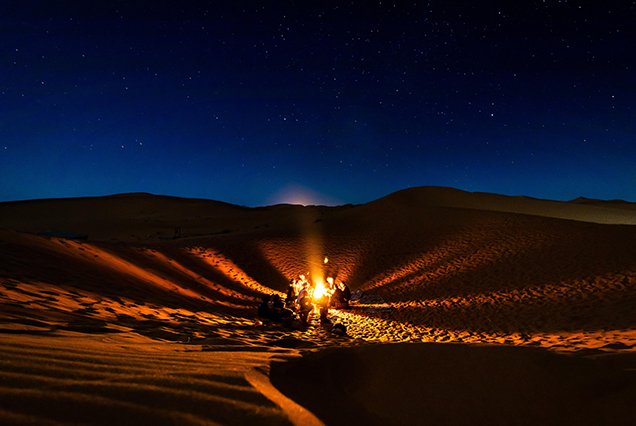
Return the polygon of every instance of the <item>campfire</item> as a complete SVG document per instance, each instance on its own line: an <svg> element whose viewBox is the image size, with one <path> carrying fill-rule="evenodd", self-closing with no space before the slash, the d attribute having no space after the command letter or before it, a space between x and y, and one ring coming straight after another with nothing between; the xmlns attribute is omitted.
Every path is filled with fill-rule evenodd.
<svg viewBox="0 0 636 426"><path fill-rule="evenodd" d="M316 301L320 299L326 294L326 290L325 286L323 282L319 280L319 281L315 282L315 286L314 288L312 298L313 296L314 301Z"/></svg>
<svg viewBox="0 0 636 426"><path fill-rule="evenodd" d="M306 275L302 274L295 280L294 285L295 292L297 295L306 283L308 284L308 291L310 292L311 296L314 301L318 301L326 295L331 295L333 292L334 283L334 279L331 277L326 278L327 286L322 278L318 277L312 279L308 279Z"/></svg>

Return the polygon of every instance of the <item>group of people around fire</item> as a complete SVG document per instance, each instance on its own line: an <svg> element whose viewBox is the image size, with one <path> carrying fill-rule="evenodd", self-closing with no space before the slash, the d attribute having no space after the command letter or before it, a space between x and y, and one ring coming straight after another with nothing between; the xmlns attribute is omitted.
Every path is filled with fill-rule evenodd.
<svg viewBox="0 0 636 426"><path fill-rule="evenodd" d="M333 278L329 277L324 284L321 282L317 284L307 279L305 275L300 275L298 279L293 279L289 284L284 301L278 294L263 296L258 312L261 317L291 325L294 320L299 320L302 325L307 325L312 312L317 308L321 322L329 322L328 313L330 308L342 309L348 308L351 297L351 292L349 288L344 282L334 283Z"/></svg>

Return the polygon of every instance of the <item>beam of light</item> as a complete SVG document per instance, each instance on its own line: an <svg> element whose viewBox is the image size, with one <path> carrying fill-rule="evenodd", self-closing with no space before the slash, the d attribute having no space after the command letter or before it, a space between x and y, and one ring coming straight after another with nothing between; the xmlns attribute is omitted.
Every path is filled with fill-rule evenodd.
<svg viewBox="0 0 636 426"><path fill-rule="evenodd" d="M301 217L301 233L304 239L304 245L305 257L309 274L308 278L314 285L314 298L316 298L316 289L319 293L322 291L317 288L324 288L325 277L324 276L324 247L321 233L315 221L315 215L313 211L304 211Z"/></svg>
<svg viewBox="0 0 636 426"><path fill-rule="evenodd" d="M262 284L248 274L242 269L231 259L218 250L207 247L196 247L189 250L191 254L202 260L211 267L224 275L229 279L239 284L256 292L264 294L269 294L273 292L282 295L283 293L274 290Z"/></svg>
<svg viewBox="0 0 636 426"><path fill-rule="evenodd" d="M153 249L143 249L142 251L147 257L156 259L156 263L165 265L177 271L196 282L203 285L211 290L224 296L236 299L240 301L255 301L257 297L247 295L233 290L210 280L203 276L193 271L174 259L165 254ZM232 279L235 283L241 283L238 279L236 280ZM191 254L195 254L190 251Z"/></svg>
<svg viewBox="0 0 636 426"><path fill-rule="evenodd" d="M115 252L106 249L93 244L55 238L47 244L58 247L56 251L64 253L69 253L78 259L82 259L86 263L113 271L123 276L131 278L136 282L141 282L166 292L198 301L203 301L210 304L223 306L238 309L243 309L246 305L240 305L232 302L215 299L205 296L194 290L184 286L179 282L173 281L169 278L162 276L160 272L152 271L123 258Z"/></svg>

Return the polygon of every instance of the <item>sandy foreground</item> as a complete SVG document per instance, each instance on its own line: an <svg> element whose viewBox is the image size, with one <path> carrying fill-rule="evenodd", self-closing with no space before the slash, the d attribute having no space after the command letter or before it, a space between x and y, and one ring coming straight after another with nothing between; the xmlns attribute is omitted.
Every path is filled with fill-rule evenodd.
<svg viewBox="0 0 636 426"><path fill-rule="evenodd" d="M415 188L361 206L323 207L278 206L250 209L216 202L134 194L111 197L0 203L0 424L130 423L134 424L342 424L356 422L379 424L633 424L631 401L636 400L636 210L631 203L578 200L568 203L470 193L443 188ZM316 321L307 329L289 329L257 319L255 309L261 294L284 291L289 280L317 265L327 255L330 262L320 266L325 274L347 282L356 293L351 309L331 312L331 320L347 326L347 336L337 336Z"/></svg>

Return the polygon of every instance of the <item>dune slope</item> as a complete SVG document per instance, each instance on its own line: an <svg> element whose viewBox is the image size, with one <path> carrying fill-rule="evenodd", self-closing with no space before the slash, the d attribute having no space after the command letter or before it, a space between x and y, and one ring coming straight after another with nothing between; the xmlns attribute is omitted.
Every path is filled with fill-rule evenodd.
<svg viewBox="0 0 636 426"><path fill-rule="evenodd" d="M306 354L303 358L284 363L275 363L271 373L273 383L318 415L328 424L429 424L433 425L446 424L532 425L541 424L627 424L631 423L631 402L636 395L636 375L624 365L619 366L603 358L591 359L556 354L541 350L498 346L425 344L376 345ZM631 356L628 365L634 366L636 358Z"/></svg>
<svg viewBox="0 0 636 426"><path fill-rule="evenodd" d="M13 422L100 422L90 414L108 412L104 421L121 419L110 409L123 406L134 419L156 419L193 424L245 422L285 423L296 417L274 391L267 397L245 378L267 374L271 359L292 359L307 351L332 347L365 347L374 342L448 342L531 346L588 356L611 353L633 353L636 349L636 228L632 209L579 202L565 203L468 193L444 188L417 188L403 191L365 205L333 207L276 206L252 209L204 200L188 200L144 194L69 200L45 200L0 204L0 334L2 338L0 372L0 416ZM348 336L338 337L315 322L307 329L286 329L256 319L256 306L261 294L284 291L289 280L317 266L327 275L348 283L356 296L350 310L331 311L331 319L347 326ZM363 356L390 369L399 368L399 357L380 351ZM526 363L524 355L487 349L486 364L500 356ZM193 409L208 398L226 402L237 409ZM157 392L177 402L151 416ZM102 374L90 365L107 365L109 369L131 373ZM140 368L150 363L166 372L157 385L155 370ZM195 377L231 383L234 387L198 382ZM459 349L447 356L472 357L468 349ZM71 409L82 400L81 414ZM488 387L478 376L470 381ZM170 373L176 359L180 360L175 374Z"/></svg>

